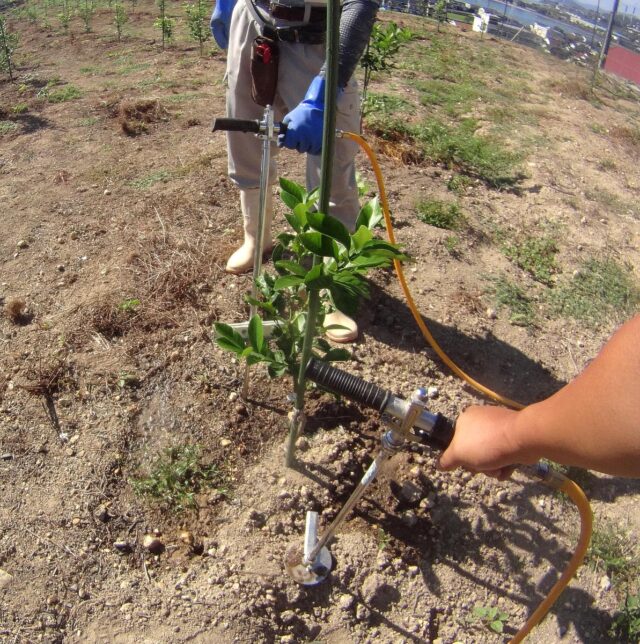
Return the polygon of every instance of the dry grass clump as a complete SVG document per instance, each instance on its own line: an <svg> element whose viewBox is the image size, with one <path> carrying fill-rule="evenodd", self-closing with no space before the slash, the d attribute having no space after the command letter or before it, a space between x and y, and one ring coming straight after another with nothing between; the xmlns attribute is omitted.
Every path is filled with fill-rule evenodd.
<svg viewBox="0 0 640 644"><path fill-rule="evenodd" d="M109 340L123 336L135 325L139 314L135 309L138 307L128 304L131 300L119 299L112 296L96 302L86 310L84 323L80 326L91 332L96 333Z"/></svg>
<svg viewBox="0 0 640 644"><path fill-rule="evenodd" d="M640 149L640 126L627 125L623 126L616 126L610 129L609 133L611 138L634 149Z"/></svg>
<svg viewBox="0 0 640 644"><path fill-rule="evenodd" d="M564 97L588 101L594 100L595 96L592 83L586 78L574 78L553 79L549 84L551 89Z"/></svg>
<svg viewBox="0 0 640 644"><path fill-rule="evenodd" d="M17 298L8 301L5 306L4 310L4 314L13 324L20 325L25 325L30 323L34 316L29 310L24 299Z"/></svg>
<svg viewBox="0 0 640 644"><path fill-rule="evenodd" d="M202 292L208 290L207 283L212 278L215 266L211 256L211 249L207 247L204 239L179 239L167 234L154 236L141 242L136 252L130 257L129 262L135 275L135 282L140 285L140 292L144 293L146 298L153 301L155 306L170 310L188 304L198 309Z"/></svg>
<svg viewBox="0 0 640 644"><path fill-rule="evenodd" d="M168 112L157 99L141 99L124 101L118 106L117 115L122 131L129 136L137 136L149 132L149 125L159 122L168 120Z"/></svg>
<svg viewBox="0 0 640 644"><path fill-rule="evenodd" d="M74 386L74 380L72 370L70 366L66 361L59 359L53 359L45 361L41 361L28 367L26 372L27 384L18 384L17 386L33 395L49 397L64 390L68 390Z"/></svg>

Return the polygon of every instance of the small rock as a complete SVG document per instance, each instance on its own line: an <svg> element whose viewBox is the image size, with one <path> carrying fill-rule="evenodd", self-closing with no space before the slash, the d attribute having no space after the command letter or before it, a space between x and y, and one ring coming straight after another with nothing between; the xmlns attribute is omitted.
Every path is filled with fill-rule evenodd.
<svg viewBox="0 0 640 644"><path fill-rule="evenodd" d="M340 609L344 611L348 611L352 609L355 600L353 596L348 594L342 594L339 599L338 602Z"/></svg>
<svg viewBox="0 0 640 644"><path fill-rule="evenodd" d="M427 390L427 397L430 399L438 398L436 397L440 394L439 393L438 387L434 386L430 386Z"/></svg>
<svg viewBox="0 0 640 644"><path fill-rule="evenodd" d="M410 481L405 481L399 493L399 497L404 501L411 504L418 503L423 493L422 489Z"/></svg>
<svg viewBox="0 0 640 644"><path fill-rule="evenodd" d="M11 583L13 579L13 575L5 571L4 569L0 568L0 589L8 587Z"/></svg>
<svg viewBox="0 0 640 644"><path fill-rule="evenodd" d="M220 446L223 447L227 447L232 444L232 441L231 440L226 438L222 438L220 441Z"/></svg>
<svg viewBox="0 0 640 644"><path fill-rule="evenodd" d="M111 194L111 191L109 189L105 189L103 192L104 195L107 196Z"/></svg>
<svg viewBox="0 0 640 644"><path fill-rule="evenodd" d="M497 313L495 309L493 308L489 308L486 310L486 314L489 319L493 320L497 318Z"/></svg>
<svg viewBox="0 0 640 644"><path fill-rule="evenodd" d="M5 453L0 456L0 459L4 461L8 461L13 459L13 454L11 453Z"/></svg>
<svg viewBox="0 0 640 644"><path fill-rule="evenodd" d="M610 590L611 588L611 582L610 578L606 575L604 575L600 580L600 589L605 592Z"/></svg>
<svg viewBox="0 0 640 644"><path fill-rule="evenodd" d="M228 400L231 402L235 402L238 398L238 393L234 391L233 391L229 393Z"/></svg>
<svg viewBox="0 0 640 644"><path fill-rule="evenodd" d="M29 245L27 241L23 239L21 239L16 243L17 248L22 249L27 248Z"/></svg>
<svg viewBox="0 0 640 644"><path fill-rule="evenodd" d="M408 511L402 514L402 519L403 523L409 527L414 527L418 521L417 517L413 511Z"/></svg>
<svg viewBox="0 0 640 644"><path fill-rule="evenodd" d="M127 553L131 551L131 545L125 540L119 540L113 543L113 545L115 549L122 553Z"/></svg>
<svg viewBox="0 0 640 644"><path fill-rule="evenodd" d="M65 270L65 266L64 264L60 264L56 266L56 270L59 272L64 272Z"/></svg>
<svg viewBox="0 0 640 644"><path fill-rule="evenodd" d="M164 543L154 535L145 535L143 542L143 547L147 550L152 554L157 555L161 554L165 549Z"/></svg>
<svg viewBox="0 0 640 644"><path fill-rule="evenodd" d="M294 611L292 610L286 610L281 613L280 617L283 624L287 624L287 625L291 624L296 621L296 615Z"/></svg>
<svg viewBox="0 0 640 644"><path fill-rule="evenodd" d="M121 605L120 610L121 612L125 613L130 612L133 608L133 603L129 602L126 602Z"/></svg>
<svg viewBox="0 0 640 644"><path fill-rule="evenodd" d="M103 523L107 523L111 519L111 515L109 513L107 506L103 505L99 505L95 512L96 518Z"/></svg>

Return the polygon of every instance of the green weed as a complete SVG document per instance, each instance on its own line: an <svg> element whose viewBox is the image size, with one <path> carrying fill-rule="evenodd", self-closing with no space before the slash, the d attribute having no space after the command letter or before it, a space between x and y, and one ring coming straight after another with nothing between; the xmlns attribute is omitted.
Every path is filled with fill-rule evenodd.
<svg viewBox="0 0 640 644"><path fill-rule="evenodd" d="M555 260L558 249L556 241L549 237L541 237L527 236L523 239L513 242L505 242L502 248L504 254L520 268L526 271L537 281L548 286L553 284L553 277L559 270Z"/></svg>
<svg viewBox="0 0 640 644"><path fill-rule="evenodd" d="M492 296L495 306L499 309L505 307L509 310L509 323L519 326L531 326L535 320L535 309L532 301L517 284L510 281L505 276L501 276L492 280L492 284L488 291Z"/></svg>
<svg viewBox="0 0 640 644"><path fill-rule="evenodd" d="M494 606L485 606L478 604L476 604L473 610L473 617L481 622L493 631L497 633L503 633L505 625L509 617L507 613Z"/></svg>
<svg viewBox="0 0 640 644"><path fill-rule="evenodd" d="M436 200L419 201L416 206L418 219L424 223L438 228L450 230L458 229L463 219L462 213L456 203Z"/></svg>
<svg viewBox="0 0 640 644"><path fill-rule="evenodd" d="M166 507L173 510L183 510L196 507L196 495L206 487L221 484L223 480L219 470L215 465L203 465L200 461L201 451L198 445L188 445L168 448L152 463L147 476L132 480L131 484L135 493L140 496L148 497L159 502Z"/></svg>
<svg viewBox="0 0 640 644"><path fill-rule="evenodd" d="M411 109L411 103L399 97L387 94L369 93L363 102L363 114L367 115L376 113L382 115L386 115L407 112Z"/></svg>
<svg viewBox="0 0 640 644"><path fill-rule="evenodd" d="M377 546L379 550L385 550L389 545L391 541L391 537L382 527L378 527L377 532Z"/></svg>
<svg viewBox="0 0 640 644"><path fill-rule="evenodd" d="M123 311L130 312L137 310L141 303L139 299L131 298L132 299L127 299L118 304L118 309Z"/></svg>
<svg viewBox="0 0 640 644"><path fill-rule="evenodd" d="M61 103L80 98L82 95L81 91L73 85L69 85L58 89L52 90L50 89L45 92L42 91L38 93L49 102L52 103Z"/></svg>
<svg viewBox="0 0 640 644"><path fill-rule="evenodd" d="M15 105L14 105L12 109L12 113L18 115L23 114L29 111L29 106L25 103L19 103Z"/></svg>
<svg viewBox="0 0 640 644"><path fill-rule="evenodd" d="M611 213L622 214L630 213L631 214L640 213L635 203L629 203L622 199L617 195L612 193L605 189L600 187L596 187L592 189L585 191L585 198L596 203L602 208Z"/></svg>
<svg viewBox="0 0 640 644"><path fill-rule="evenodd" d="M520 168L521 154L507 150L500 142L493 138L475 135L478 124L472 119L466 119L453 127L435 119L428 119L415 128L413 134L416 141L421 147L425 156L436 162L451 168L456 168L465 174L477 177L492 187L499 188L517 184L524 176Z"/></svg>
<svg viewBox="0 0 640 644"><path fill-rule="evenodd" d="M452 257L456 259L460 257L460 248L459 250L460 243L460 239L455 235L451 235L444 238L443 243L446 250Z"/></svg>
<svg viewBox="0 0 640 644"><path fill-rule="evenodd" d="M599 161L597 165L597 168L602 171L612 171L616 169L617 165L614 160L608 158L604 158Z"/></svg>
<svg viewBox="0 0 640 644"><path fill-rule="evenodd" d="M87 118L83 118L78 121L78 125L82 127L90 127L100 122L100 119L97 117L85 117Z"/></svg>
<svg viewBox="0 0 640 644"><path fill-rule="evenodd" d="M640 554L631 539L618 529L608 527L603 529L595 529L592 535L591 543L586 556L587 563L597 571L602 571L608 575L614 588L627 587L630 582L635 582L640 572Z"/></svg>
<svg viewBox="0 0 640 644"><path fill-rule="evenodd" d="M609 635L618 642L627 642L630 644L640 642L640 591L633 595L627 594L625 600L620 609L614 616Z"/></svg>
<svg viewBox="0 0 640 644"><path fill-rule="evenodd" d="M590 258L575 272L573 278L557 286L548 296L554 314L573 318L595 328L611 322L621 322L632 316L640 307L640 289L633 275L631 265L622 266L609 257L603 260Z"/></svg>
<svg viewBox="0 0 640 644"><path fill-rule="evenodd" d="M591 123L590 122L589 127L594 133L601 135L605 135L609 133L609 130L604 126L598 123Z"/></svg>
<svg viewBox="0 0 640 644"><path fill-rule="evenodd" d="M5 121L0 121L0 135L7 134L13 132L18 128L17 124L11 121Z"/></svg>
<svg viewBox="0 0 640 644"><path fill-rule="evenodd" d="M170 180L172 174L167 170L160 170L139 179L131 180L130 185L137 189L146 189L159 182L166 182Z"/></svg>
<svg viewBox="0 0 640 644"><path fill-rule="evenodd" d="M466 175L454 173L447 183L447 189L457 195L462 196L466 191L473 183L472 179Z"/></svg>

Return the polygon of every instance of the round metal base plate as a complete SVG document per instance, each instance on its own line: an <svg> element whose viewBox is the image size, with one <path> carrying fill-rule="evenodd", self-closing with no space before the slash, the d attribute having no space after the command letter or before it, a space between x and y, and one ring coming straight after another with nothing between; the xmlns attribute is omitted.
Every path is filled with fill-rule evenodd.
<svg viewBox="0 0 640 644"><path fill-rule="evenodd" d="M287 552L285 560L285 566L288 574L298 583L309 586L318 584L325 580L331 570L332 562L331 554L327 548L323 547L314 562L308 565L303 564L304 553L300 547L294 546Z"/></svg>

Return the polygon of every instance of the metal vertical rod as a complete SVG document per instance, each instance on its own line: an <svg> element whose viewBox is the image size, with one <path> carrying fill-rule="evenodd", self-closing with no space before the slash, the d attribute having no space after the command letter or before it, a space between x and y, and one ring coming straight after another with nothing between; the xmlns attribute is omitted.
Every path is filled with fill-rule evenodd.
<svg viewBox="0 0 640 644"><path fill-rule="evenodd" d="M271 144L274 134L274 112L271 106L266 106L263 118L264 130L261 136L263 137L261 168L257 236L254 251L251 295L254 301L257 297L257 280L261 273L264 244L264 226L266 215L267 192L270 188L269 174L270 166L270 152ZM245 367L245 371L241 397L245 401L248 395L249 375L250 367L248 362ZM249 320L257 313L257 306L252 302L250 307Z"/></svg>
<svg viewBox="0 0 640 644"><path fill-rule="evenodd" d="M335 134L339 41L340 13L340 0L327 0L327 23L324 112L322 145L321 172L319 191L319 212L329 213L333 159L335 148ZM315 289L309 290L306 325L299 371L295 386L295 408L298 413L293 416L299 420L303 417L306 367L310 357L315 333L316 320L320 307L320 293ZM291 423L285 463L286 467L291 467L295 459L295 442L298 431L298 420ZM321 261L318 257L314 257L314 265Z"/></svg>
<svg viewBox="0 0 640 644"><path fill-rule="evenodd" d="M604 67L608 53L613 31L615 19L617 12L619 4L619 0L614 0L614 2L607 30L603 44L600 56L598 67L600 70Z"/></svg>

